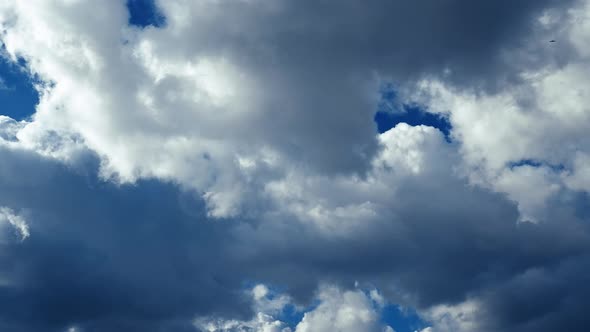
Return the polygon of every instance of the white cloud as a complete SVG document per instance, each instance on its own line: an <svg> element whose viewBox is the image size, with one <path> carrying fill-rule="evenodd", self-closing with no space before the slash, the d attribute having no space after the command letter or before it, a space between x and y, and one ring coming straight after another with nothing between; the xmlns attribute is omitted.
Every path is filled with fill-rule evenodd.
<svg viewBox="0 0 590 332"><path fill-rule="evenodd" d="M14 142L17 141L17 133L27 124L23 121L17 121L7 116L0 115L0 144L10 146L19 145Z"/></svg>
<svg viewBox="0 0 590 332"><path fill-rule="evenodd" d="M295 169L289 170L285 177L269 181L265 186L265 194L274 201L282 213L296 216L299 221L311 225L324 234L329 236L350 235L367 229L367 223L386 223L391 216L391 208L396 205L397 195L404 195L397 190L403 182L409 179L421 179L425 182L431 182L441 176L448 177L457 154L446 142L441 132L432 127L420 126L413 127L402 123L379 136L382 149L373 161L366 178L342 176L343 177L313 176ZM277 211L272 211L273 218Z"/></svg>
<svg viewBox="0 0 590 332"><path fill-rule="evenodd" d="M542 219L547 199L561 188L590 191L586 174L588 170L584 161L589 152L590 140L587 134L590 130L590 78L584 74L590 63L588 43L584 43L589 4L570 11L568 23L560 27L559 33L566 39L559 42L566 44L570 38L573 43L575 55L571 56L565 64L558 66L550 64L540 70L529 71L525 68L520 69L521 82L507 85L494 93L456 89L440 80L424 80L418 85L418 89L407 94L407 98L422 103L430 111L448 116L453 127L452 136L459 145L465 172L472 182L507 194L518 203L523 219L535 220ZM549 53L556 56L564 46L550 44L545 47ZM535 166L526 165L531 160Z"/></svg>
<svg viewBox="0 0 590 332"><path fill-rule="evenodd" d="M251 297L253 301L253 309L256 313L255 317L248 321L235 320L231 319L222 319L214 317L198 317L194 322L195 327L205 332L239 332L243 331L264 332L291 332L291 329L283 322L273 317L279 315L285 306L291 304L291 300L287 295L274 293L266 286L262 284L258 284L249 291Z"/></svg>
<svg viewBox="0 0 590 332"><path fill-rule="evenodd" d="M5 80L1 77L0 78L0 91L5 90L11 90L11 88L6 84Z"/></svg>
<svg viewBox="0 0 590 332"><path fill-rule="evenodd" d="M30 236L29 226L23 216L16 214L12 209L5 207L0 207L0 226L6 225L10 225L18 235L22 242Z"/></svg>
<svg viewBox="0 0 590 332"><path fill-rule="evenodd" d="M507 168L501 172L496 179L494 185L496 190L506 192L511 199L518 203L519 210L521 215L521 220L536 222L543 219L547 214L547 208L551 208L548 204L548 199L558 194L563 187L561 174L555 172L546 166L536 167L525 165L519 167Z"/></svg>
<svg viewBox="0 0 590 332"><path fill-rule="evenodd" d="M378 147L371 119L373 95L353 85L353 101L331 100L330 94L319 94L317 103L292 94L306 87L306 83L294 81L289 77L291 68L276 67L277 72L264 72L261 67L240 63L239 54L224 55L214 51L186 53L181 45L209 43L209 36L192 32L210 29L210 20L191 20L185 28L178 30L183 14L207 9L211 18L217 15L218 4L213 2L184 3L180 1L162 3L168 22L167 28L137 30L126 26L126 9L123 2L92 4L81 2L10 1L4 4L0 16L5 31L2 38L8 54L14 59L21 56L28 61L30 69L46 83L41 89L41 100L33 120L17 133L21 146L67 161L80 149L87 147L102 157L101 174L104 178L124 182L132 182L140 178L155 178L175 182L203 193L213 217L230 217L241 213L250 191L244 188L247 175L239 168L238 156L260 163L265 158L259 152L266 150L279 157L282 163L302 162L316 170L329 168L339 172L362 171L362 165ZM335 131L349 129L326 142L324 130L307 130L307 116L319 122L329 119ZM339 118L331 115L352 107L366 110L356 116ZM321 109L326 116L318 118L315 109ZM174 9L182 7L182 14Z"/></svg>
<svg viewBox="0 0 590 332"><path fill-rule="evenodd" d="M296 332L327 332L331 331L350 332L362 331L371 332L385 332L393 330L389 327L383 325L380 321L379 305L375 302L361 290L347 291L342 291L333 287L325 287L319 291L318 297L320 304L310 312L306 312L302 320L296 327Z"/></svg>
<svg viewBox="0 0 590 332"><path fill-rule="evenodd" d="M391 327L383 325L380 321L381 316L380 311L384 304L382 296L374 289L367 293L361 290L355 290L343 291L334 286L324 286L318 291L315 301L319 303L313 309L306 311L302 319L295 328L295 332L322 332L326 331L355 332L359 331L368 332L395 332ZM199 329L209 332L234 332L242 331L265 332L291 332L291 328L276 318L286 305L294 305L289 297L271 291L265 285L259 284L252 289L251 293L254 303L255 317L249 321L243 321L210 317L200 317L195 320L195 326ZM305 311L305 308L298 307L297 311Z"/></svg>
<svg viewBox="0 0 590 332"><path fill-rule="evenodd" d="M475 300L468 300L466 301L452 305L437 305L419 314L423 317L433 325L420 331L422 332L474 332L484 330L480 324L478 314L481 306Z"/></svg>
<svg viewBox="0 0 590 332"><path fill-rule="evenodd" d="M258 332L291 332L291 328L285 327L284 323L274 319L269 315L262 313L258 313L255 318L249 321L227 320L223 320L221 319L217 320L209 318L201 319L197 319L195 322L195 327L204 332L243 332L247 331Z"/></svg>
<svg viewBox="0 0 590 332"><path fill-rule="evenodd" d="M212 217L230 217L250 212L261 198L256 194L262 186L277 194L293 195L297 183L288 183L290 178L343 174L352 182L351 170L364 174L386 157L398 172L419 173L430 163L447 163L447 155L429 147L429 155L406 147L412 140L421 139L414 129L401 128L376 137L371 117L377 103L377 89L381 73L360 70L354 84L348 85L336 69L320 76L317 66L301 67L296 59L282 54L255 24L257 19L273 17L288 9L286 4L270 4L263 1L227 3L203 1L191 2L178 0L159 3L167 19L167 27L138 30L126 26L127 12L122 2L95 5L82 2L11 1L4 3L0 12L5 31L2 38L9 56L26 58L30 67L46 84L40 85L41 101L33 120L15 133L22 146L69 162L86 147L102 158L101 174L104 178L122 182L133 182L140 178L156 178L177 183L203 194ZM524 214L542 204L543 198L524 198L499 180L509 163L527 159L534 159L571 168L572 172L564 185L577 190L583 183L584 163L575 163L571 156L585 153L589 120L586 65L584 26L589 9L582 7L571 13L571 25L561 33L570 37L580 56L579 61L538 71L522 71L524 83L493 95L477 94L454 89L435 79L423 82L420 91L431 111L448 114L465 162L475 180L517 199ZM320 204L294 212L316 220L347 216L358 220L374 218L375 207L373 197L337 209ZM218 19L244 23L240 29L252 28L248 37L228 25L218 29ZM545 30L557 20L550 11L539 18ZM269 173L288 174L283 180L268 180ZM379 154L377 148L385 140L389 141L386 152ZM239 38L253 38L247 48L238 43ZM307 75L326 91L320 91L303 76ZM329 69L332 58L317 58ZM268 154L274 156L274 163L266 162ZM388 156L389 151L400 151L394 156ZM301 169L306 174L292 175Z"/></svg>

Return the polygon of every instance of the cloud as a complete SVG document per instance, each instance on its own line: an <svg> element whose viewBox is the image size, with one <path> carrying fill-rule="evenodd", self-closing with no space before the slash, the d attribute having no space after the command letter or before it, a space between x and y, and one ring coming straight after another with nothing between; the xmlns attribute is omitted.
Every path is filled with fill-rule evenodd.
<svg viewBox="0 0 590 332"><path fill-rule="evenodd" d="M382 298L376 290L365 292L361 289L344 291L332 286L322 286L317 293L314 300L317 304L309 308L299 308L294 310L303 312L303 316L294 329L295 332L318 331L337 331L346 332L350 331L385 332L393 332L392 328L381 323L378 317L383 305ZM264 284L258 284L251 291L255 309L258 313L250 321L227 320L211 317L200 317L195 320L195 326L202 331L215 332L247 331L260 332L289 332L293 330L287 324L277 319L288 305L293 306L292 300L287 296L270 291Z"/></svg>
<svg viewBox="0 0 590 332"><path fill-rule="evenodd" d="M475 183L506 193L519 204L520 211L524 219L538 221L551 216L551 211L557 207L547 203L568 191L588 191L585 161L589 152L587 148L589 82L582 73L589 61L584 31L590 6L584 1L571 10L566 20L562 21L557 30L561 44L557 47L547 46L548 56L558 56L566 46L571 54L559 63L546 62L541 69L519 68L518 74L522 81L494 92L476 91L455 88L446 81L438 79L426 79L417 84L416 89L406 95L406 102L417 102L430 111L448 117L453 127L453 137L460 147L466 175ZM548 14L544 21L555 18ZM540 55L535 53L527 56L532 58Z"/></svg>
<svg viewBox="0 0 590 332"><path fill-rule="evenodd" d="M0 78L0 91L5 90L10 90L10 87L7 86L5 81L1 76Z"/></svg>
<svg viewBox="0 0 590 332"><path fill-rule="evenodd" d="M258 284L248 291L253 301L253 310L257 313L254 317L248 321L231 319L225 319L217 317L205 316L197 317L194 322L195 327L200 331L209 332L230 332L237 331L270 332L292 332L291 328L285 323L276 318L288 305L292 305L291 300L287 295L274 293L266 286L262 284Z"/></svg>
<svg viewBox="0 0 590 332"><path fill-rule="evenodd" d="M421 332L440 332L463 331L476 331L482 328L480 325L481 323L478 314L480 310L480 305L477 301L467 300L466 301L452 305L438 305L433 307L422 313L424 317L434 325L421 330Z"/></svg>
<svg viewBox="0 0 590 332"><path fill-rule="evenodd" d="M356 331L379 332L385 332L392 331L392 329L379 323L379 317L376 309L370 298L361 291L350 291L342 292L337 289L331 288L327 288L320 291L319 297L320 303L315 309L305 314L301 322L297 325L296 332L303 332L316 331L320 332L331 331L335 331L349 332Z"/></svg>
<svg viewBox="0 0 590 332"><path fill-rule="evenodd" d="M25 60L30 74L39 78L40 103L29 122L0 116L0 196L1 216L27 240L0 242L0 329L19 332L73 329L83 331L226 331L237 330L286 331L279 312L288 304L302 309L319 300L293 328L297 332L330 330L385 331L378 308L388 302L414 308L430 326L423 331L549 331L564 327L573 330L588 325L580 308L587 308L589 235L588 222L587 78L586 1L416 1L409 3L382 1L355 2L261 1L158 1L165 26L132 27L124 1L94 2L65 1L10 1L0 4L0 39L12 61ZM379 88L387 82L399 90L400 102L420 106L427 112L442 114L451 122L450 141L435 127L401 124L379 135L372 118L379 104ZM357 283L380 292L374 297L352 286ZM547 34L559 40L559 47L547 44ZM249 291L243 291L251 283L262 283ZM285 293L273 293L272 286L283 288Z"/></svg>
<svg viewBox="0 0 590 332"><path fill-rule="evenodd" d="M26 58L32 72L46 83L33 122L19 133L19 139L27 146L66 160L76 144L84 144L102 157L102 176L124 182L154 177L183 184L207 194L211 214L218 217L234 216L249 209L244 174L236 164L236 154L254 160L265 160L267 153L278 157L282 167L293 164L324 174L364 174L379 148L372 116L378 102L377 89L382 80L411 81L425 75L453 72L444 80L471 85L484 76L486 85L495 85L513 72L513 60L504 59L503 51L532 33L536 33L535 17L545 11L561 13L569 2L546 1L481 4L458 0L439 5L424 0L407 5L375 0L360 7L348 1L335 6L281 1L273 4L262 1L201 1L197 2L169 1L158 3L167 23L164 27L139 29L127 26L128 15L122 1L98 5L67 1L52 3L38 2L8 2L3 6L4 28L3 41L9 56ZM60 139L48 146L40 143L55 133ZM431 22L427 31L420 22Z"/></svg>
<svg viewBox="0 0 590 332"><path fill-rule="evenodd" d="M255 219L235 218L221 222L209 219L203 199L176 186L155 181L140 181L134 185L119 185L98 180L93 172L84 173L26 150L3 147L0 171L0 201L16 210L26 209L31 212L29 223L35 234L20 244L6 244L2 258L2 271L3 278L14 283L1 289L4 328L25 331L77 327L83 330L189 330L195 316L216 317L225 321L250 322L251 312L277 310L286 300L264 301L264 288L255 288L260 307L252 306L252 296L243 293L243 280L254 280L284 286L295 304L310 303L319 283L340 285L339 297L349 292L354 281L373 284L388 300L425 310L433 306L461 301L465 295L482 296L531 269L541 269L587 251L588 236L586 227L565 219L556 224L518 225L516 208L500 195L466 185L465 181L453 176L445 164L431 163L427 156L451 156L452 148L441 133L432 128L399 125L381 137L385 145L369 177L362 179L343 177L337 182L323 175L303 180L303 174L291 174L281 197L274 191L267 192L271 199ZM276 326L275 321L256 316L257 324ZM357 211L359 217L351 218L343 211ZM563 296L578 296L565 288ZM425 196L429 197L428 209L423 209ZM341 194L327 196L322 191ZM302 191L306 196L293 196ZM87 165L99 166L90 160Z"/></svg>
<svg viewBox="0 0 590 332"><path fill-rule="evenodd" d="M5 226L2 224L7 224L11 226L16 232L19 236L22 242L30 236L29 227L25 219L21 216L17 214L9 208L5 207L0 207L0 226Z"/></svg>

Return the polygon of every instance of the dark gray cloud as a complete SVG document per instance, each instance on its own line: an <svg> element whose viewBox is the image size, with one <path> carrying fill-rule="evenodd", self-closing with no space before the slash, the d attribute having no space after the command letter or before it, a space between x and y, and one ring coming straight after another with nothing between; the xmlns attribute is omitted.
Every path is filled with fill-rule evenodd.
<svg viewBox="0 0 590 332"><path fill-rule="evenodd" d="M228 225L206 221L200 201L179 192L174 186L154 181L145 181L132 186L116 186L82 175L77 175L63 166L25 153L3 150L0 171L0 202L18 211L24 211L32 229L31 241L15 242L2 245L0 274L7 283L0 286L1 301L0 328L6 331L60 331L77 324L85 331L177 331L169 326L190 326L190 320L197 312L210 313L221 312L240 316L248 313L249 308L240 291L241 276L232 272L232 267L226 265L225 246L233 240L225 230ZM195 205L202 214L196 215L182 208L183 204Z"/></svg>
<svg viewBox="0 0 590 332"><path fill-rule="evenodd" d="M553 52L543 52L549 41L562 32L559 28L566 18L567 10L580 2L575 0L509 1L477 1L459 0L398 2L375 0L362 2L345 0L337 3L330 1L279 1L275 3L255 2L222 2L207 4L187 5L185 11L200 19L181 28L190 30L196 43L184 43L179 51L192 55L206 53L237 58L239 62L255 67L258 73L275 72L294 71L280 77L287 80L299 78L309 84L311 77L324 79L333 78L356 79L373 71L388 76L399 83L425 76L443 76L445 69L452 71L443 77L454 83L471 86L480 84L493 86L515 78L519 71L524 69L518 52L529 52L530 66L540 59L547 61ZM550 12L555 21L546 27L540 26L538 19L543 12ZM183 38L184 34L178 34L159 46L179 45L173 38ZM161 6L165 12L175 5L162 1ZM560 41L559 48L567 49L567 40ZM220 20L232 24L217 25ZM168 12L173 18L177 13Z"/></svg>
<svg viewBox="0 0 590 332"><path fill-rule="evenodd" d="M545 331L562 330L583 331L589 322L589 318L584 313L584 309L588 304L588 299L590 291L587 286L590 279L588 272L590 258L586 251L576 255L572 255L552 264L544 264L521 274L515 276L510 280L490 289L485 299L488 306L488 324L490 330L514 331Z"/></svg>
<svg viewBox="0 0 590 332"><path fill-rule="evenodd" d="M499 195L473 188L466 188L464 182L439 180L436 184L423 184L424 178L403 184L404 197L399 205L393 204L397 216L380 223L369 225L360 233L337 239L321 236L296 227L287 227L270 223L255 230L246 227L242 236L258 246L239 252L251 254L248 258L261 265L257 278L271 277L273 283L290 281L294 287L308 287L324 277L351 288L356 280L372 282L380 289L390 291L389 295L398 300L408 296L413 300L406 304L425 308L440 303L457 303L472 295L493 291L499 285L508 287L513 279L532 270L550 270L566 261L587 253L590 248L588 244L588 226L586 221L564 220L540 224L516 223L517 213L514 206ZM575 291L555 291L562 296L576 296ZM500 297L506 304L511 301L510 293ZM586 269L582 265L579 273ZM310 294L299 294L304 298ZM524 297L523 301L533 300Z"/></svg>
<svg viewBox="0 0 590 332"><path fill-rule="evenodd" d="M436 183L424 183L421 179L409 180L403 185L404 198L394 207L397 217L368 225L363 232L337 238L321 234L297 222L273 222L215 221L206 219L203 203L171 185L153 181L143 181L133 186L118 186L101 182L30 154L2 149L0 202L27 215L31 230L31 236L24 241L2 245L0 276L11 282L0 285L0 326L7 331L59 331L74 325L88 331L181 331L190 327L190 320L196 315L217 315L229 317L248 317L248 301L242 294L244 282L255 280L283 286L302 303L309 299L319 282L330 282L351 288L355 280L377 286L391 299L421 308L442 303L458 303L467 296L482 295L490 325L505 330L549 331L556 326L566 326L579 331L582 308L587 304L587 257L590 249L587 223L566 220L547 224L516 224L517 213L514 206L499 195L467 186L460 180L442 179Z"/></svg>

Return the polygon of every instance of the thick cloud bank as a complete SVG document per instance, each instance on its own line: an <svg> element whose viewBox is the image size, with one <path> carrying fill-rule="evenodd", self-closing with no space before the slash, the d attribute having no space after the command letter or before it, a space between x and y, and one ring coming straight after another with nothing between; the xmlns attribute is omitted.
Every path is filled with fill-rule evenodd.
<svg viewBox="0 0 590 332"><path fill-rule="evenodd" d="M41 96L33 117L21 121L0 115L0 331L178 331L339 332L554 331L584 331L590 322L584 310L590 303L590 140L590 80L590 1L505 1L368 1L164 0L156 2L158 25L132 26L126 1L3 1L0 5L0 38L2 57L24 67ZM384 87L395 89L395 98L386 101L389 112L404 112L410 107L442 116L450 123L447 137L435 127L399 123L380 135L372 118L386 97ZM388 320L387 311L396 305L403 317L411 307L423 321L406 325Z"/></svg>

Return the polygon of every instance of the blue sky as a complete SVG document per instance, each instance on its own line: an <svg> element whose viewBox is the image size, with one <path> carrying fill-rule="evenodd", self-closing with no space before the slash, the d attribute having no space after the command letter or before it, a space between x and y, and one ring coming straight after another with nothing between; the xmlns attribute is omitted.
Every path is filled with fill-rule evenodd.
<svg viewBox="0 0 590 332"><path fill-rule="evenodd" d="M449 135L451 131L452 127L448 120L442 115L428 112L418 105L409 105L401 103L397 100L397 95L393 87L387 85L382 89L381 100L374 118L377 125L377 129L379 133L385 132L394 127L401 122L414 126L423 125L433 127L439 129L449 140Z"/></svg>
<svg viewBox="0 0 590 332"><path fill-rule="evenodd" d="M129 24L140 27L145 27L150 26L159 27L165 24L165 18L158 10L153 0L128 0L126 4L129 12Z"/></svg>
<svg viewBox="0 0 590 332"><path fill-rule="evenodd" d="M296 1L120 0L107 2L10 0L0 5L0 267L0 330L9 332L176 331L215 332L496 332L584 331L590 322L585 312L590 296L590 97L590 80L586 74L590 60L590 0L581 0L412 2Z"/></svg>
<svg viewBox="0 0 590 332"><path fill-rule="evenodd" d="M2 87L0 90L0 102L2 106L1 114L6 115L18 120L25 119L31 116L35 111L35 107L38 102L39 98L34 85L34 81L28 73L23 61L16 63L6 59L0 59L0 77L2 80Z"/></svg>

